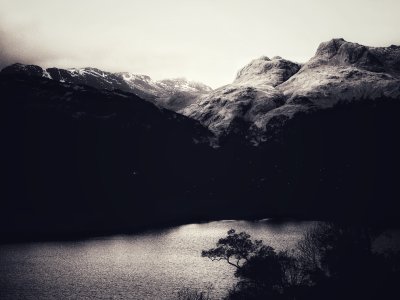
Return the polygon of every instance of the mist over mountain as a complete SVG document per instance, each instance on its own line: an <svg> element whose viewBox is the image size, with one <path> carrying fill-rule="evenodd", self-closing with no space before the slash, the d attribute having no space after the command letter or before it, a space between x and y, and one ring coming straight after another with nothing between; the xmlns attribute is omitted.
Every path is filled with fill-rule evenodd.
<svg viewBox="0 0 400 300"><path fill-rule="evenodd" d="M3 191L2 229L4 234L33 232L39 234L101 230L130 230L149 224L227 218L252 218L269 216L323 219L359 219L392 220L398 218L398 199L397 176L400 166L398 135L400 128L400 46L369 47L337 39L320 44L314 57L304 64L294 63L279 57L255 59L239 71L233 83L213 90L201 84L180 79L153 81L147 76L124 73L109 73L93 68L63 70L54 68L44 70L38 66L15 64L2 70L0 74L2 105L6 113L4 147L6 187Z"/></svg>

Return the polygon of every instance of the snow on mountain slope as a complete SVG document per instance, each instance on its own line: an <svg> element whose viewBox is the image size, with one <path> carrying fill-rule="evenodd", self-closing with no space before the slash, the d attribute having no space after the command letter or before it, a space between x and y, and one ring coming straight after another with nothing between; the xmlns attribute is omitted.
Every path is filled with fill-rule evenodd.
<svg viewBox="0 0 400 300"><path fill-rule="evenodd" d="M278 85L294 74L300 69L300 65L275 56L272 60L265 56L253 61L238 72L236 79L233 83L217 89L206 95L201 97L193 104L180 111L183 114L198 120L208 127L218 135L224 134L229 129L232 122L239 119L257 126L261 126L264 116L270 111L281 106L285 103L285 98L282 92L274 87Z"/></svg>
<svg viewBox="0 0 400 300"><path fill-rule="evenodd" d="M378 48L368 47L353 43L347 42L342 39L335 39L320 45L315 56L306 63L298 73L277 88L286 95L288 104L298 104L305 100L311 104L320 108L331 107L341 101L359 100L367 98L377 98L382 96L396 98L400 96L400 47L395 46Z"/></svg>
<svg viewBox="0 0 400 300"><path fill-rule="evenodd" d="M212 91L212 89L206 85L198 82L189 81L184 78L176 78L174 79L166 79L158 81L157 83L164 88L164 91L168 91L172 92L175 91L196 92L207 93Z"/></svg>
<svg viewBox="0 0 400 300"><path fill-rule="evenodd" d="M281 58L277 56L270 59L264 56L254 60L244 67L239 71L235 80L233 84L242 85L258 85L256 86L265 85L276 86L284 82L289 78L299 71L301 66L298 64Z"/></svg>
<svg viewBox="0 0 400 300"><path fill-rule="evenodd" d="M238 72L237 77L233 83L215 90L209 94L199 98L196 102L181 111L185 115L197 119L218 135L228 134L232 129L232 125L240 121L248 124L248 129L245 135L255 143L265 140L264 133L277 126L282 126L285 122L299 112L306 112L333 107L338 103L349 101L360 101L364 99L391 98L400 100L400 46L380 47L369 47L346 41L342 39L334 39L320 45L314 57L302 66L298 64L276 57L271 60L265 56L253 61Z"/></svg>
<svg viewBox="0 0 400 300"><path fill-rule="evenodd" d="M85 84L100 89L105 89L110 90L119 89L123 91L133 93L144 99L152 102L160 106L176 111L194 102L195 98L200 95L210 92L212 89L204 84L190 81L182 78L157 81L152 80L148 75L139 75L126 72L115 73L107 72L94 68L73 68L67 69L53 68L43 69L39 66L31 65L15 64L3 69L2 72L7 73L23 73L30 76L37 76L44 77L61 82L67 82L77 84Z"/></svg>
<svg viewBox="0 0 400 300"><path fill-rule="evenodd" d="M187 107L181 111L183 114L198 120L204 125L218 135L223 133L228 129L230 125L236 118L240 118L247 122L258 123L262 115L283 104L284 102L283 94L271 86L264 86L262 87L231 84L220 88L207 95L201 97L193 104Z"/></svg>
<svg viewBox="0 0 400 300"><path fill-rule="evenodd" d="M209 93L213 90L211 88L201 83L190 81L183 78L176 78L174 79L167 79L156 82L161 92L158 97L157 102L163 107L170 109L174 111L178 111L190 105L196 101L197 97Z"/></svg>
<svg viewBox="0 0 400 300"><path fill-rule="evenodd" d="M16 64L6 68L1 72L22 72L31 76L42 76L62 82L69 82L87 85L102 89L118 89L133 93L160 106L173 110L200 121L219 137L234 131L240 130L244 137L256 144L268 138L268 133L275 128L281 126L299 112L310 112L333 107L339 103L383 98L400 99L400 46L378 47L370 47L348 42L342 39L334 39L320 44L314 57L304 64L299 64L277 57L270 59L264 56L251 62L239 71L233 83L214 90L202 84L188 81L181 78L156 81L145 75L136 75L129 73L112 73L93 68L73 69L68 70L53 68L44 70L37 66Z"/></svg>

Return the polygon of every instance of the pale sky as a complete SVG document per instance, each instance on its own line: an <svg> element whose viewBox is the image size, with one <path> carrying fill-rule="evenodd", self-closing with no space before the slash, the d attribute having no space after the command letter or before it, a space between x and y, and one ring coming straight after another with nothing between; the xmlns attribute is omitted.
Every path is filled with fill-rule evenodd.
<svg viewBox="0 0 400 300"><path fill-rule="evenodd" d="M16 62L37 64L46 67L96 67L108 71L127 71L138 74L146 74L155 79L182 77L202 82L214 88L231 82L239 69L253 59L265 55L271 57L278 55L297 62L304 62L313 56L320 42L337 37L371 46L387 46L400 43L400 0L274 0L120 0L0 0L0 67Z"/></svg>

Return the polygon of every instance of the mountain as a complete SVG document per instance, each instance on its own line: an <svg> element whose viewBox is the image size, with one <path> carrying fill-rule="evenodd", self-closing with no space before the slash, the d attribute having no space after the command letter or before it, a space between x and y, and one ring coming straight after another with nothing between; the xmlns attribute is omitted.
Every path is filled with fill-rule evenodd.
<svg viewBox="0 0 400 300"><path fill-rule="evenodd" d="M180 201L188 201L183 197L176 202L177 195L190 186L187 182L197 182L198 176L205 177L202 166L191 159L203 156L209 149L210 132L197 121L159 107L133 94L118 90L96 89L86 85L79 85L26 74L8 74L1 72L0 77L1 106L3 115L1 123L4 130L2 145L2 175L1 193L0 232L14 232L22 234L28 232L63 232L65 227L69 232L87 230L106 230L153 222L163 222L177 216L174 212ZM35 67L27 67L28 72L41 71ZM169 203L172 197L175 201L173 206ZM197 171L191 172L193 166Z"/></svg>
<svg viewBox="0 0 400 300"><path fill-rule="evenodd" d="M281 128L286 121L301 112L309 112L322 109L331 108L340 103L387 97L393 99L400 99L400 46L380 47L369 47L346 41L342 39L334 39L320 45L314 57L302 65L285 60L279 57L269 58L264 56L253 61L238 72L236 79L233 83L217 89L206 95L200 96L196 102L180 111L185 115L198 120L219 136L226 135L239 130L250 143L257 144L266 140L271 133L275 131L277 126ZM242 124L239 129L235 124Z"/></svg>
<svg viewBox="0 0 400 300"><path fill-rule="evenodd" d="M279 88L286 96L288 105L304 104L304 102L319 108L325 108L332 107L339 102L346 102L365 99L372 99L384 96L396 99L400 97L400 91L399 87L400 79L400 46L381 47L381 48L363 46L355 43L347 42L342 39L332 39L334 40L320 44L314 57L303 66L299 72L282 84Z"/></svg>
<svg viewBox="0 0 400 300"><path fill-rule="evenodd" d="M0 87L2 119L2 169L0 223L0 235L11 236L82 233L128 232L148 226L219 219L282 217L375 222L398 219L400 191L398 187L398 175L400 171L400 118L399 47L372 48L336 39L320 45L314 57L304 64L299 64L277 57L256 59L239 71L233 83L199 97L194 104L182 110L187 116L163 108L122 89L98 88L64 79L53 80L57 72L35 66L14 65L0 72ZM163 81L166 93L177 90L181 93L201 89L201 85L190 85L184 80ZM150 78L125 75L125 82L139 80L134 86L152 93L156 88ZM101 77L113 82L108 75L92 69L82 72L85 79ZM96 80L99 85L108 81Z"/></svg>
<svg viewBox="0 0 400 300"><path fill-rule="evenodd" d="M252 124L258 124L264 120L266 114L285 103L285 96L276 87L298 71L300 69L300 65L275 56L272 60L267 57L263 57L254 60L238 72L236 79L233 83L217 89L208 94L201 97L193 104L181 110L181 113L190 117L198 120L218 135L226 134L232 123L239 119Z"/></svg>
<svg viewBox="0 0 400 300"><path fill-rule="evenodd" d="M33 65L25 65L17 63L3 69L1 73L8 74L24 74L52 79L61 82L67 82L75 84L83 84L100 89L112 90L117 89L135 94L142 98L174 111L177 111L191 104L198 95L209 93L212 89L204 84L190 81L183 78L161 80L156 82L146 75L138 75L126 72L113 73L100 70L96 68L76 68L66 69L54 68L42 69L41 67Z"/></svg>

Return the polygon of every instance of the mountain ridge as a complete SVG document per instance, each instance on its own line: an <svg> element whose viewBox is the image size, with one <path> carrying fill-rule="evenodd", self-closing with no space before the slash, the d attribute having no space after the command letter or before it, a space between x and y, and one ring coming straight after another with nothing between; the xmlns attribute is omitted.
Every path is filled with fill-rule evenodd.
<svg viewBox="0 0 400 300"><path fill-rule="evenodd" d="M217 89L206 95L199 97L196 102L180 111L185 115L198 120L218 136L228 135L237 130L234 125L239 119L241 124L247 124L245 129L241 127L243 137L251 143L256 145L268 138L268 132L273 131L276 126L281 126L295 115L299 113L330 108L341 102L355 101L369 98L376 99L382 97L400 99L400 46L378 47L370 47L348 42L343 39L333 39L327 42L321 43L314 56L307 63L299 64L277 57L270 59L265 56L251 62L239 71L237 77L232 83Z"/></svg>
<svg viewBox="0 0 400 300"><path fill-rule="evenodd" d="M400 169L398 134L400 130L399 110L398 47L361 50L359 45L338 40L323 45L315 57L308 62L297 66L278 57L271 59L262 58L250 64L238 76L240 81L220 88L200 97L193 112L199 115L189 118L163 108L128 92L94 88L87 85L62 82L33 74L42 74L38 66L29 67L21 74L0 72L0 82L6 132L3 143L4 157L2 200L0 231L13 235L24 233L90 232L97 229L123 231L154 223L216 219L253 218L272 216L337 220L375 220L398 219L399 211L398 173ZM253 72L261 75L253 85ZM100 70L93 70L98 76L102 77Z"/></svg>
<svg viewBox="0 0 400 300"><path fill-rule="evenodd" d="M61 82L67 82L77 84L85 84L100 89L106 89L108 90L119 89L123 91L133 93L144 99L171 110L176 111L191 103L196 96L209 92L213 89L204 84L187 80L183 78L177 78L154 81L150 76L146 75L135 74L127 72L118 72L114 73L105 71L92 67L63 69L54 67L45 69L35 65L26 65L17 63L4 68L1 72L6 74L21 73L31 76L37 76L55 80Z"/></svg>
<svg viewBox="0 0 400 300"><path fill-rule="evenodd" d="M400 46L378 47L370 47L346 41L340 37L320 44L312 58L305 63L295 63L278 56L271 58L264 56L253 60L239 70L233 82L214 90L200 83L190 82L181 78L153 81L148 75L137 75L126 72L112 73L93 68L71 69L67 70L54 68L42 69L38 66L16 64L3 69L2 73L16 73L20 72L33 76L41 76L63 82L69 82L87 85L102 89L118 89L130 92L157 105L174 111L196 120L205 126L219 138L239 131L245 142L257 145L267 140L273 131L282 126L297 114L331 108L342 102L357 101L386 97L396 99L400 98Z"/></svg>

